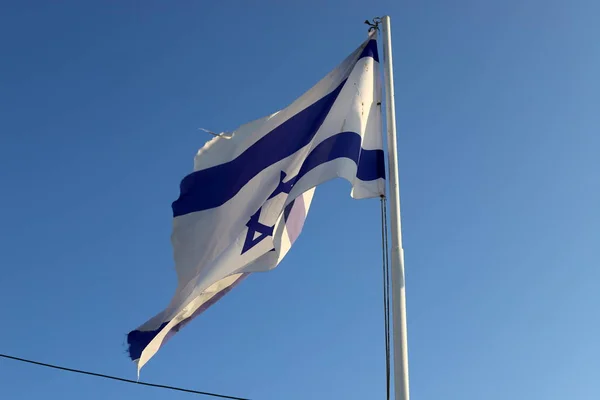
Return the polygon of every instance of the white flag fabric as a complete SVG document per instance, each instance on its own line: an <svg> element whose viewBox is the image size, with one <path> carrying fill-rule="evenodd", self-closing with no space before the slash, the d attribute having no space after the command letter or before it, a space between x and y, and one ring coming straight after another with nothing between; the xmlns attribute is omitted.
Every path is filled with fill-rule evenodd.
<svg viewBox="0 0 600 400"><path fill-rule="evenodd" d="M278 265L299 235L305 220L316 186L339 176L352 184L351 197L361 199L383 196L385 189L385 166L382 142L381 91L379 75L377 45L373 32L365 42L316 85L286 108L266 117L243 125L225 137L216 137L206 143L198 152L194 161L194 171L181 181L179 198L172 205L174 218L171 238L178 281L175 294L167 308L128 335L129 355L137 363L138 372L168 339L191 320L217 301L250 273L270 270Z"/></svg>

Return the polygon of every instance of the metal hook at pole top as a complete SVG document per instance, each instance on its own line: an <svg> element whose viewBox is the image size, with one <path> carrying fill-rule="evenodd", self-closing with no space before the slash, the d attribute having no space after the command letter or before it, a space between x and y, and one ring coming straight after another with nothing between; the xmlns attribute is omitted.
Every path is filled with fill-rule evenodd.
<svg viewBox="0 0 600 400"><path fill-rule="evenodd" d="M376 17L371 20L372 21L366 20L365 19L364 23L369 26L369 28L368 32L373 32L371 31L375 30L379 31L379 25L381 24L382 20L382 18L380 17Z"/></svg>

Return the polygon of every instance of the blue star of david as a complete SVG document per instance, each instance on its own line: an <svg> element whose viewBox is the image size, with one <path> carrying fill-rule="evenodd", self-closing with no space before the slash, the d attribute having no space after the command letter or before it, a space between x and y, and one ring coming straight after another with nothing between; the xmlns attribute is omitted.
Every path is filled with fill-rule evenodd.
<svg viewBox="0 0 600 400"><path fill-rule="evenodd" d="M257 211L250 219L246 225L248 228L247 234L245 239L241 254L243 254L258 244L267 237L273 235L274 226L268 226L259 222L260 215L262 207L257 210ZM286 173L283 170L280 175L280 181L277 187L269 197L268 200L282 193L289 194L294 185L296 178L292 178L285 182Z"/></svg>

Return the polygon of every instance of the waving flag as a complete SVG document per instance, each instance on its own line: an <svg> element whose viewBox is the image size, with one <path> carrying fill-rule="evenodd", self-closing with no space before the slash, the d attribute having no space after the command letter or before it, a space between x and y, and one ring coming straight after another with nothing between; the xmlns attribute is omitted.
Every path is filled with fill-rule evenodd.
<svg viewBox="0 0 600 400"><path fill-rule="evenodd" d="M278 265L299 235L306 217L316 186L339 176L352 184L351 197L358 199L378 197L384 194L384 156L382 148L381 99L377 47L374 33L337 67L307 92L286 108L264 118L245 124L226 136L214 137L199 150L194 161L194 171L182 180L179 197L172 206L174 216L172 242L178 284L175 294L167 308L128 335L129 353L132 360L137 361L138 372L171 336L227 293L250 273L270 270Z"/></svg>

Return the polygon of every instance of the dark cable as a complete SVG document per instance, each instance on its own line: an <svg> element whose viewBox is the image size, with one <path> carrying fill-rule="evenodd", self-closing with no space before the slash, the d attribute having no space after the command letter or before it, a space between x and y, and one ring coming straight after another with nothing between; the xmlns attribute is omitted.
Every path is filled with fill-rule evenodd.
<svg viewBox="0 0 600 400"><path fill-rule="evenodd" d="M389 250L388 237L387 214L387 207L386 198L382 195L381 200L382 237L383 289L384 313L385 345L386 369L386 399L390 400L391 388L391 368L390 343L390 288L389 265Z"/></svg>
<svg viewBox="0 0 600 400"><path fill-rule="evenodd" d="M150 383L132 380L114 376L107 375L86 371L59 366L40 362L2 354L0 354L0 357L12 360L36 365L59 370L97 377L129 383L146 386L171 390L213 397L218 398L236 400L248 400L250 399L238 397L199 391L177 387Z"/></svg>

